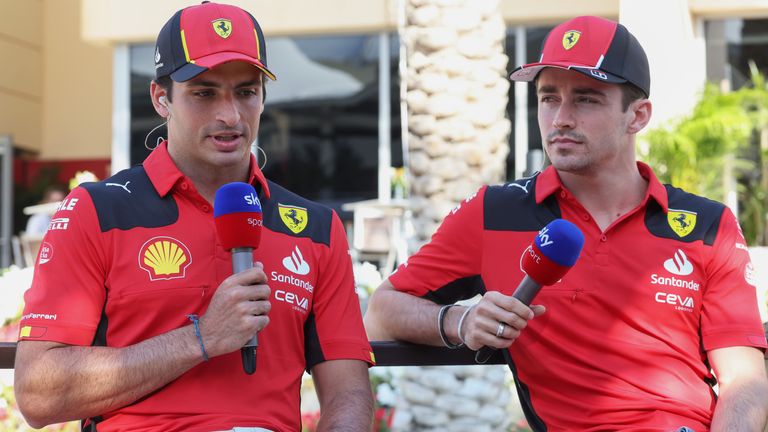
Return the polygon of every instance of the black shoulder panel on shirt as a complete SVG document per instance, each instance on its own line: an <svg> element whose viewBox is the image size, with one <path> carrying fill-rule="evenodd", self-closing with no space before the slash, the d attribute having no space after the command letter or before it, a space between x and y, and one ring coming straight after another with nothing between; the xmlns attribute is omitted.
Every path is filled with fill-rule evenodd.
<svg viewBox="0 0 768 432"><path fill-rule="evenodd" d="M486 191L484 202L484 229L495 231L537 231L552 221L561 217L561 212L554 196L549 196L542 204L537 204L535 198L535 189L538 173L533 176L502 185L489 186Z"/></svg>
<svg viewBox="0 0 768 432"><path fill-rule="evenodd" d="M142 166L138 165L120 172L109 178L99 182L81 184L87 190L91 197L98 216L102 233L112 229L129 230L137 227L152 228L167 226L177 222L179 215L178 206L171 194L161 197L157 192Z"/></svg>
<svg viewBox="0 0 768 432"><path fill-rule="evenodd" d="M422 298L429 300L437 304L450 304L461 300L465 300L473 297L476 295L484 295L486 291L484 283L480 275L474 275L452 281L436 290L427 292Z"/></svg>
<svg viewBox="0 0 768 432"><path fill-rule="evenodd" d="M671 239L689 243L700 240L710 246L714 243L725 206L718 202L686 192L670 185L665 185L668 196L669 215L665 213L660 205L654 200L649 200L645 216L645 224L650 233L657 237ZM672 227L672 223L684 236L679 235Z"/></svg>
<svg viewBox="0 0 768 432"><path fill-rule="evenodd" d="M330 239L332 220L332 210L323 205L304 198L271 181L267 181L270 192L269 200L263 195L263 190L258 193L262 206L264 226L273 231L296 237L309 237L315 243L320 243L330 246Z"/></svg>

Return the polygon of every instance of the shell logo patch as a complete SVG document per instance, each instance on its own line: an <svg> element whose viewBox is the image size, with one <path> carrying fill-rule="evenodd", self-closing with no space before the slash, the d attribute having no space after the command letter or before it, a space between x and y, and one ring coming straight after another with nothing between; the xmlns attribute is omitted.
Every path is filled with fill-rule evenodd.
<svg viewBox="0 0 768 432"><path fill-rule="evenodd" d="M563 35L562 44L565 50L569 50L576 45L580 38L581 32L574 30L569 30Z"/></svg>
<svg viewBox="0 0 768 432"><path fill-rule="evenodd" d="M172 237L159 236L151 239L144 243L140 250L138 258L140 267L148 273L151 281L184 278L186 269L191 263L191 253L184 243Z"/></svg>
<svg viewBox="0 0 768 432"><path fill-rule="evenodd" d="M224 39L228 38L232 32L232 25L230 20L221 18L216 20L212 21L212 26L217 35Z"/></svg>
<svg viewBox="0 0 768 432"><path fill-rule="evenodd" d="M301 232L307 227L308 217L307 209L296 206L278 204L278 210L282 221L293 233L297 234Z"/></svg>
<svg viewBox="0 0 768 432"><path fill-rule="evenodd" d="M684 237L691 233L695 227L697 219L697 213L695 212L684 210L669 209L667 216L667 220L670 227L680 238Z"/></svg>

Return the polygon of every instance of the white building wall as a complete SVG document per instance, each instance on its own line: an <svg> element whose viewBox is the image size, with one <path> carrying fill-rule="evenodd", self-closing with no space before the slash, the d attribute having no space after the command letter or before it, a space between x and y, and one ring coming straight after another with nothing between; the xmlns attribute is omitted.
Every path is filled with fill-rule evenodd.
<svg viewBox="0 0 768 432"><path fill-rule="evenodd" d="M693 19L687 0L622 0L620 4L619 21L629 29L638 39L648 55L651 73L651 91L650 98L653 103L653 115L648 128L656 127L670 120L690 113L706 81L706 58L703 25L699 20Z"/></svg>

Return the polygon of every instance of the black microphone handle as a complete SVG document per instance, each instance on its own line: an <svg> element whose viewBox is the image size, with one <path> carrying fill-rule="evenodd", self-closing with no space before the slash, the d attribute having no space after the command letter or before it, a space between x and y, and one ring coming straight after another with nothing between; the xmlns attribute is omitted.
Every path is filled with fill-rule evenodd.
<svg viewBox="0 0 768 432"><path fill-rule="evenodd" d="M232 248L232 259L233 273L236 274L253 267L253 248L247 247ZM256 369L256 348L258 344L257 334L254 334L252 338L241 349L241 357L244 371L249 375L254 373Z"/></svg>
<svg viewBox="0 0 768 432"><path fill-rule="evenodd" d="M526 275L512 294L513 297L519 300L527 306L529 306L542 287L539 283L532 279L530 276ZM495 352L498 349L485 346L476 352L475 359L476 363L481 364L485 364Z"/></svg>
<svg viewBox="0 0 768 432"><path fill-rule="evenodd" d="M535 281L530 276L526 275L511 296L519 300L527 306L529 306L542 287L542 285Z"/></svg>

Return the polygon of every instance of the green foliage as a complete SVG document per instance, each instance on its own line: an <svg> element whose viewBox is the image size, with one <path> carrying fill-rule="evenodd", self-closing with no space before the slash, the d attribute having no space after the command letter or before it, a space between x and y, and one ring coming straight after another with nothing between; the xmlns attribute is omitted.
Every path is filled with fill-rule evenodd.
<svg viewBox="0 0 768 432"><path fill-rule="evenodd" d="M720 201L725 201L726 185L732 178L738 182L736 188L739 204L739 218L747 241L751 244L765 244L765 216L768 206L766 192L768 181L763 163L768 155L765 149L768 144L768 90L765 79L751 63L752 77L751 84L736 91L725 92L712 83L704 88L700 99L690 115L666 127L660 127L649 131L644 137L647 142L647 151L641 155L654 169L662 182L670 183L687 191Z"/></svg>

